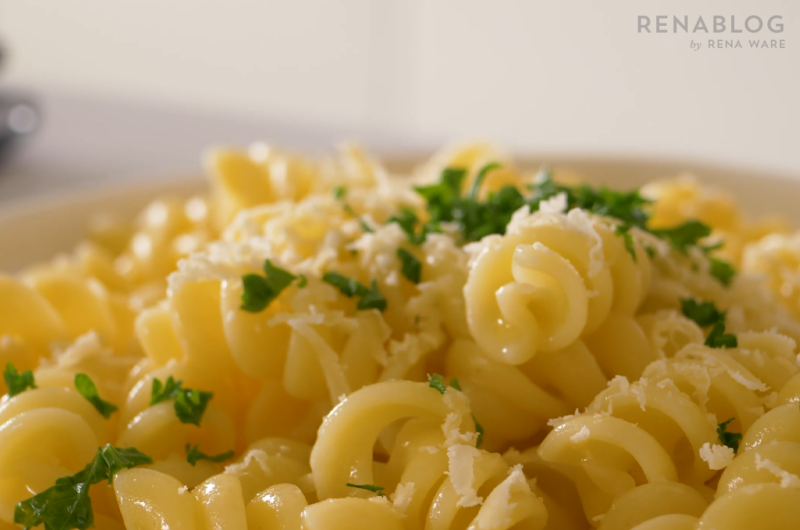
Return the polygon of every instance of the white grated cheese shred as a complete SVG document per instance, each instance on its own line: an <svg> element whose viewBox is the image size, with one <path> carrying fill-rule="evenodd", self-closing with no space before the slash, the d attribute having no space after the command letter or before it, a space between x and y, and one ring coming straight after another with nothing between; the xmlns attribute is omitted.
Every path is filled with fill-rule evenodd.
<svg viewBox="0 0 800 530"><path fill-rule="evenodd" d="M780 479L780 484L782 488L786 488L790 487L795 488L800 488L800 478L796 475L784 470L772 461L762 458L760 454L756 452L755 459L756 470L764 469L772 473L775 477Z"/></svg>
<svg viewBox="0 0 800 530"><path fill-rule="evenodd" d="M483 501L483 498L479 497L474 486L475 475L474 470L475 462L481 455L480 451L474 447L467 445L453 445L447 449L449 466L446 474L449 476L455 490L460 495L456 506L463 507L468 507L480 505Z"/></svg>
<svg viewBox="0 0 800 530"><path fill-rule="evenodd" d="M712 445L706 441L699 451L699 455L702 460L706 462L711 470L721 470L728 466L733 460L735 456L735 452L732 448L725 446L716 444Z"/></svg>
<svg viewBox="0 0 800 530"><path fill-rule="evenodd" d="M493 530L507 529L513 526L515 519L514 515L518 504L512 500L515 494L532 492L522 470L522 465L518 464L510 469L508 477L491 491L478 514L475 518L471 528Z"/></svg>
<svg viewBox="0 0 800 530"><path fill-rule="evenodd" d="M265 473L271 473L267 461L268 455L263 449L252 449L246 453L242 461L238 463L231 464L225 467L224 473L235 475L244 474L253 461L257 462L258 464Z"/></svg>
<svg viewBox="0 0 800 530"><path fill-rule="evenodd" d="M584 425L579 431L570 437L570 441L574 443L580 443L585 441L589 439L591 434L589 429Z"/></svg>

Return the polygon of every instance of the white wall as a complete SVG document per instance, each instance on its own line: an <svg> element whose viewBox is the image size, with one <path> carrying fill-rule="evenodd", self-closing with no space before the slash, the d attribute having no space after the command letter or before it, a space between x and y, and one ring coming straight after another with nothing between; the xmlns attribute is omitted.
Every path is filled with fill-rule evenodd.
<svg viewBox="0 0 800 530"><path fill-rule="evenodd" d="M12 45L14 56L7 77L15 82L142 99L180 107L212 109L310 123L345 124L438 136L493 138L523 148L540 151L573 151L684 156L800 172L800 2L789 0L670 0L597 2L592 0L526 1L429 0L0 0L0 35ZM690 51L691 35L637 34L637 15L673 15L736 16L739 22L749 15L782 15L786 30L778 36L763 31L757 36L785 39L786 49L747 50L748 33L742 34L743 49Z"/></svg>

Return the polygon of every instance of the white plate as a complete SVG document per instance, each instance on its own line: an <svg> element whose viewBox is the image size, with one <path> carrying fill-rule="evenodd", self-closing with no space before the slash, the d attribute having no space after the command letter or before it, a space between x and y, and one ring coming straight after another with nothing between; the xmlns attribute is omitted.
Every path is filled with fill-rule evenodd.
<svg viewBox="0 0 800 530"><path fill-rule="evenodd" d="M113 187L80 193L20 202L11 207L0 209L0 271L13 272L27 265L47 259L60 252L69 251L84 235L89 221L94 215L105 212L133 216L154 197L166 195L188 195L202 189L204 183L200 178L183 178L138 183L135 187ZM800 176L773 174L689 162L636 159L607 159L572 157L537 157L524 159L521 165L536 167L545 159L553 166L577 171L587 176L588 180L624 189L635 187L654 179L690 172L705 182L720 186L730 191L748 212L755 214L781 214L796 225L800 225ZM412 164L406 159L402 161L391 161L387 165L393 168L407 168Z"/></svg>

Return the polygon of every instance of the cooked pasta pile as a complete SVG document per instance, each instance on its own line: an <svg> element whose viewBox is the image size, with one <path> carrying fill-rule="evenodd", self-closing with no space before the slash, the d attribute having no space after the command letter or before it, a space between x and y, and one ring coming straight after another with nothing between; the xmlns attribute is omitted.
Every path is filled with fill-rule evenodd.
<svg viewBox="0 0 800 530"><path fill-rule="evenodd" d="M687 178L668 179L631 192L591 187L555 170L524 171L492 146L478 144L446 149L409 175L394 176L355 146L331 158L310 160L259 145L246 152L219 149L209 159L211 191L201 197L155 200L135 222L102 218L75 252L12 276L0 276L0 368L4 369L0 407L0 528L88 529L475 530L601 529L605 530L788 529L800 526L800 367L800 236L778 221L745 218L730 197Z"/></svg>

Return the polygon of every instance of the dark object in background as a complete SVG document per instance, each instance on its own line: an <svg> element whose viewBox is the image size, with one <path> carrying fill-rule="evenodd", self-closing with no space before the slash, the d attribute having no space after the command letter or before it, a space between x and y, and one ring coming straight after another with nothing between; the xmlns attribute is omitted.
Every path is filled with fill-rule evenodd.
<svg viewBox="0 0 800 530"><path fill-rule="evenodd" d="M24 137L31 134L38 128L40 121L40 111L30 96L10 91L0 90L0 165L6 160L15 145ZM4 53L2 45L0 45L0 71L3 65Z"/></svg>

